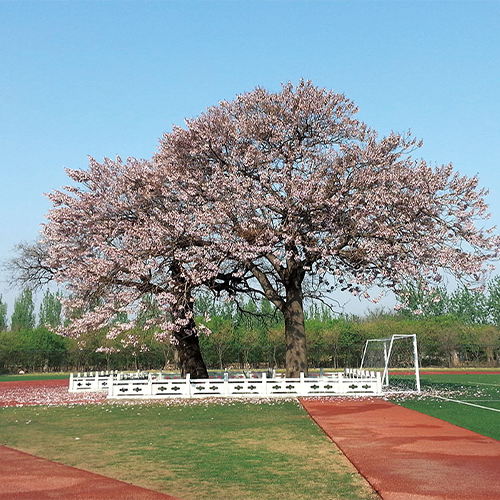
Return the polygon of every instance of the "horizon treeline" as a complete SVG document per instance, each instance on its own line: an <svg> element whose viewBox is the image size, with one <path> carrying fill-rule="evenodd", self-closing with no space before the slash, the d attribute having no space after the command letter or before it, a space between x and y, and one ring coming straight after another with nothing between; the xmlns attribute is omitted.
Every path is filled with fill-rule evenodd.
<svg viewBox="0 0 500 500"><path fill-rule="evenodd" d="M421 366L500 366L500 276L491 280L484 291L473 291L461 286L451 293L444 288L428 289L425 284L415 283L406 287L395 311L377 310L364 317L337 314L325 304L312 302L306 310L306 332L309 362L311 367L338 368L358 366L365 341L370 338L385 338L395 334L417 334ZM32 292L25 288L16 300L9 330L7 319L7 308L0 298L0 372L39 371L142 370L176 369L176 354L174 346L156 341L153 330L135 327L124 336L111 340L106 337L107 331L91 332L76 339L62 337L51 331L64 322L60 300L61 293L46 291L36 315ZM208 293L198 295L195 305L196 320L210 329L211 334L199 336L204 360L210 369L282 368L285 364L284 323L281 313L268 301L218 302ZM116 321L126 322L128 318L121 316Z"/></svg>

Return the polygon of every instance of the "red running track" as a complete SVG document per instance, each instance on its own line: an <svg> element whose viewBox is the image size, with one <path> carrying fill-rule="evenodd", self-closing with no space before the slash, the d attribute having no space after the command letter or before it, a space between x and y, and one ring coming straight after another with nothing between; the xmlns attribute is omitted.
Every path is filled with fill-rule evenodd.
<svg viewBox="0 0 500 500"><path fill-rule="evenodd" d="M179 500L174 497L142 488L86 471L57 463L0 445L0 500Z"/></svg>
<svg viewBox="0 0 500 500"><path fill-rule="evenodd" d="M384 500L500 500L500 442L474 433L445 422L381 400L371 399L304 399L300 400L310 415L367 479ZM175 500L173 497L53 462L5 447L0 446L0 500ZM42 404L83 404L103 402L106 395L70 395L67 391L68 380L46 381L4 382L0 384L0 406Z"/></svg>
<svg viewBox="0 0 500 500"><path fill-rule="evenodd" d="M179 500L174 497L86 471L51 461L0 445L0 500ZM105 401L106 395L102 393L86 393L72 394L68 392L68 380L40 380L36 381L17 381L0 383L0 406L52 405L57 404L93 404Z"/></svg>
<svg viewBox="0 0 500 500"><path fill-rule="evenodd" d="M301 398L301 403L313 419L338 446L384 500L500 500L500 442L440 420L383 400L367 399L354 400L312 399Z"/></svg>

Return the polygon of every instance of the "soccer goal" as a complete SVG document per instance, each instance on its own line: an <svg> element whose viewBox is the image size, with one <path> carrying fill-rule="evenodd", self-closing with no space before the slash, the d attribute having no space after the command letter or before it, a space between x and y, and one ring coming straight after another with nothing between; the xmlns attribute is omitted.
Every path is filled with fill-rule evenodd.
<svg viewBox="0 0 500 500"><path fill-rule="evenodd" d="M413 389L420 393L420 384L418 354L416 335L394 334L390 338L374 339L370 339L366 341L362 358L360 369L382 371L382 383L383 387L396 389Z"/></svg>

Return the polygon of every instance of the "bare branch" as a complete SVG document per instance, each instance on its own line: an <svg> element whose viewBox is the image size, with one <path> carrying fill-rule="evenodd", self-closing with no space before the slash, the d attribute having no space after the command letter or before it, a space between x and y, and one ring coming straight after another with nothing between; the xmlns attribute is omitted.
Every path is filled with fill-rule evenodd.
<svg viewBox="0 0 500 500"><path fill-rule="evenodd" d="M45 246L42 242L38 242L31 244L23 241L14 248L17 255L3 264L3 268L7 271L8 280L9 286L22 288L27 287L33 290L41 289L52 281L54 272L46 263L47 257L47 250Z"/></svg>

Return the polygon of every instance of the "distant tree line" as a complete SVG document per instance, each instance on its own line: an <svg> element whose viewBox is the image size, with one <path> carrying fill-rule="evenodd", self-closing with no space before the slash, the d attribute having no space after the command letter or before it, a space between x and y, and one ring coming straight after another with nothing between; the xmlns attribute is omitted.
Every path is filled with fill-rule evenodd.
<svg viewBox="0 0 500 500"><path fill-rule="evenodd" d="M429 289L423 284L415 283L407 287L395 312L377 311L365 317L337 315L324 304L313 303L306 311L306 330L309 364L314 367L337 368L359 365L365 340L369 338L385 338L397 333L417 334L421 366L500 366L500 277L489 281L486 292L473 291L461 286L450 294L445 288ZM175 346L157 340L156 331L146 327L149 317L145 317L124 335L111 339L107 338L108 329L86 334L74 339L58 335L53 331L65 321L61 316L60 292L45 291L37 316L32 293L29 289L24 289L15 301L14 309L8 330L7 307L0 297L0 372L37 371L132 370L175 369L178 361ZM239 306L234 302L216 302L209 293L198 296L195 305L196 322L206 326L212 333L199 337L204 360L211 369L273 367L284 368L286 349L283 339L284 322L282 314L266 299L257 303L250 300ZM126 323L127 317L122 315L115 320ZM154 314L154 303L148 310L149 315Z"/></svg>

